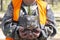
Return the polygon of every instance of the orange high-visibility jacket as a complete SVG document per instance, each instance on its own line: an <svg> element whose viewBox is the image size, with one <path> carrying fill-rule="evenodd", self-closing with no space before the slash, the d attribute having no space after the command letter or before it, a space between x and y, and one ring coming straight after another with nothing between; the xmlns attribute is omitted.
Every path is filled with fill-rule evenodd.
<svg viewBox="0 0 60 40"><path fill-rule="evenodd" d="M39 14L39 20L41 25L45 25L46 21L46 17L47 19L46 14L46 9L47 3L42 1L43 0L36 0L37 6L38 6ZM13 11L13 19L14 21L18 21L19 17L19 12L21 7L22 1L23 0L12 0L13 8L14 8Z"/></svg>

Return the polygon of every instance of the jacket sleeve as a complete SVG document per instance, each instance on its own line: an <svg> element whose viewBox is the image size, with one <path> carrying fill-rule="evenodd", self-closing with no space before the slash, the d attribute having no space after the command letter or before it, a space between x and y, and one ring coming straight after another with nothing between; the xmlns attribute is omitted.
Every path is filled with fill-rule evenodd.
<svg viewBox="0 0 60 40"><path fill-rule="evenodd" d="M11 23L12 19L12 15L13 9L12 4L11 2L8 6L8 9L5 14L2 21L3 30L4 28L6 25L6 24L9 25Z"/></svg>
<svg viewBox="0 0 60 40"><path fill-rule="evenodd" d="M54 25L54 27L56 23L55 19L54 14L48 4L47 9L47 19L48 23Z"/></svg>
<svg viewBox="0 0 60 40"><path fill-rule="evenodd" d="M47 25L48 25L52 26L50 27L53 28L53 33L50 35L53 36L56 34L56 23L55 19L54 14L48 4L47 6Z"/></svg>

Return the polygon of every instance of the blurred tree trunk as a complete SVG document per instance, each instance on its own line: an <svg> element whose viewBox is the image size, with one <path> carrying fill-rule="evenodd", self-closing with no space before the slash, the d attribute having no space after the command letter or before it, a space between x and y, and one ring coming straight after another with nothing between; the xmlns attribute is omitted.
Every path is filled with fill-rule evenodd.
<svg viewBox="0 0 60 40"><path fill-rule="evenodd" d="M53 7L54 5L54 0L51 0L52 4Z"/></svg>
<svg viewBox="0 0 60 40"><path fill-rule="evenodd" d="M1 0L1 12L3 9L3 0Z"/></svg>

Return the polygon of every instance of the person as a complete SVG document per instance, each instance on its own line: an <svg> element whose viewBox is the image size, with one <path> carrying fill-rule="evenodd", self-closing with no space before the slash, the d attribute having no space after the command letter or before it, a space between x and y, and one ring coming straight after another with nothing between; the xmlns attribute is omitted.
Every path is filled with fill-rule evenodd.
<svg viewBox="0 0 60 40"><path fill-rule="evenodd" d="M35 22L34 23L36 22L34 18L35 17L35 14L37 16L37 20L39 21L36 24L33 24L34 25L36 26L36 24L38 25L39 22L39 27L36 29L38 31L34 33L38 33L39 36L36 37L36 36L34 40L37 38L38 40L47 40L48 36L54 36L56 34L56 23L55 23L55 18L54 18L54 15L49 5L45 2L41 0L12 0L12 2L8 5L8 9L7 12L5 14L2 22L2 25L3 25L3 31L6 36L6 39L8 39L8 40L10 39L10 40L13 40L14 39L15 40L15 39L18 40L18 39L21 39L19 38L21 35L24 36L20 38L23 38L23 40L25 40L25 36L22 35L23 32L22 30L24 30L24 26L26 26L27 21L29 22L27 25L29 25L29 23L30 23L31 26L32 24L30 23L30 21L34 19ZM28 39L26 39L27 40L31 37L28 36ZM29 16L24 16L24 15L29 15ZM32 29L34 28L31 28L31 30L33 31ZM32 17L31 15L33 15ZM37 29L39 29L39 31ZM22 31L22 34L21 31ZM23 19L21 20L21 19ZM31 35L29 34L29 35ZM8 39L8 38L10 38ZM12 38L14 38L12 39ZM30 17L31 16L31 17ZM24 26L23 26L24 25ZM22 26L23 26L23 27ZM29 31L29 30L28 30ZM26 32L27 32L27 31ZM27 35L27 34L26 35ZM34 35L33 35L34 36ZM16 37L15 37L16 36ZM24 38L23 38L24 37ZM27 38L27 37L26 37ZM43 38L44 37L44 38ZM33 38L32 38L33 39ZM44 39L45 38L45 39Z"/></svg>

